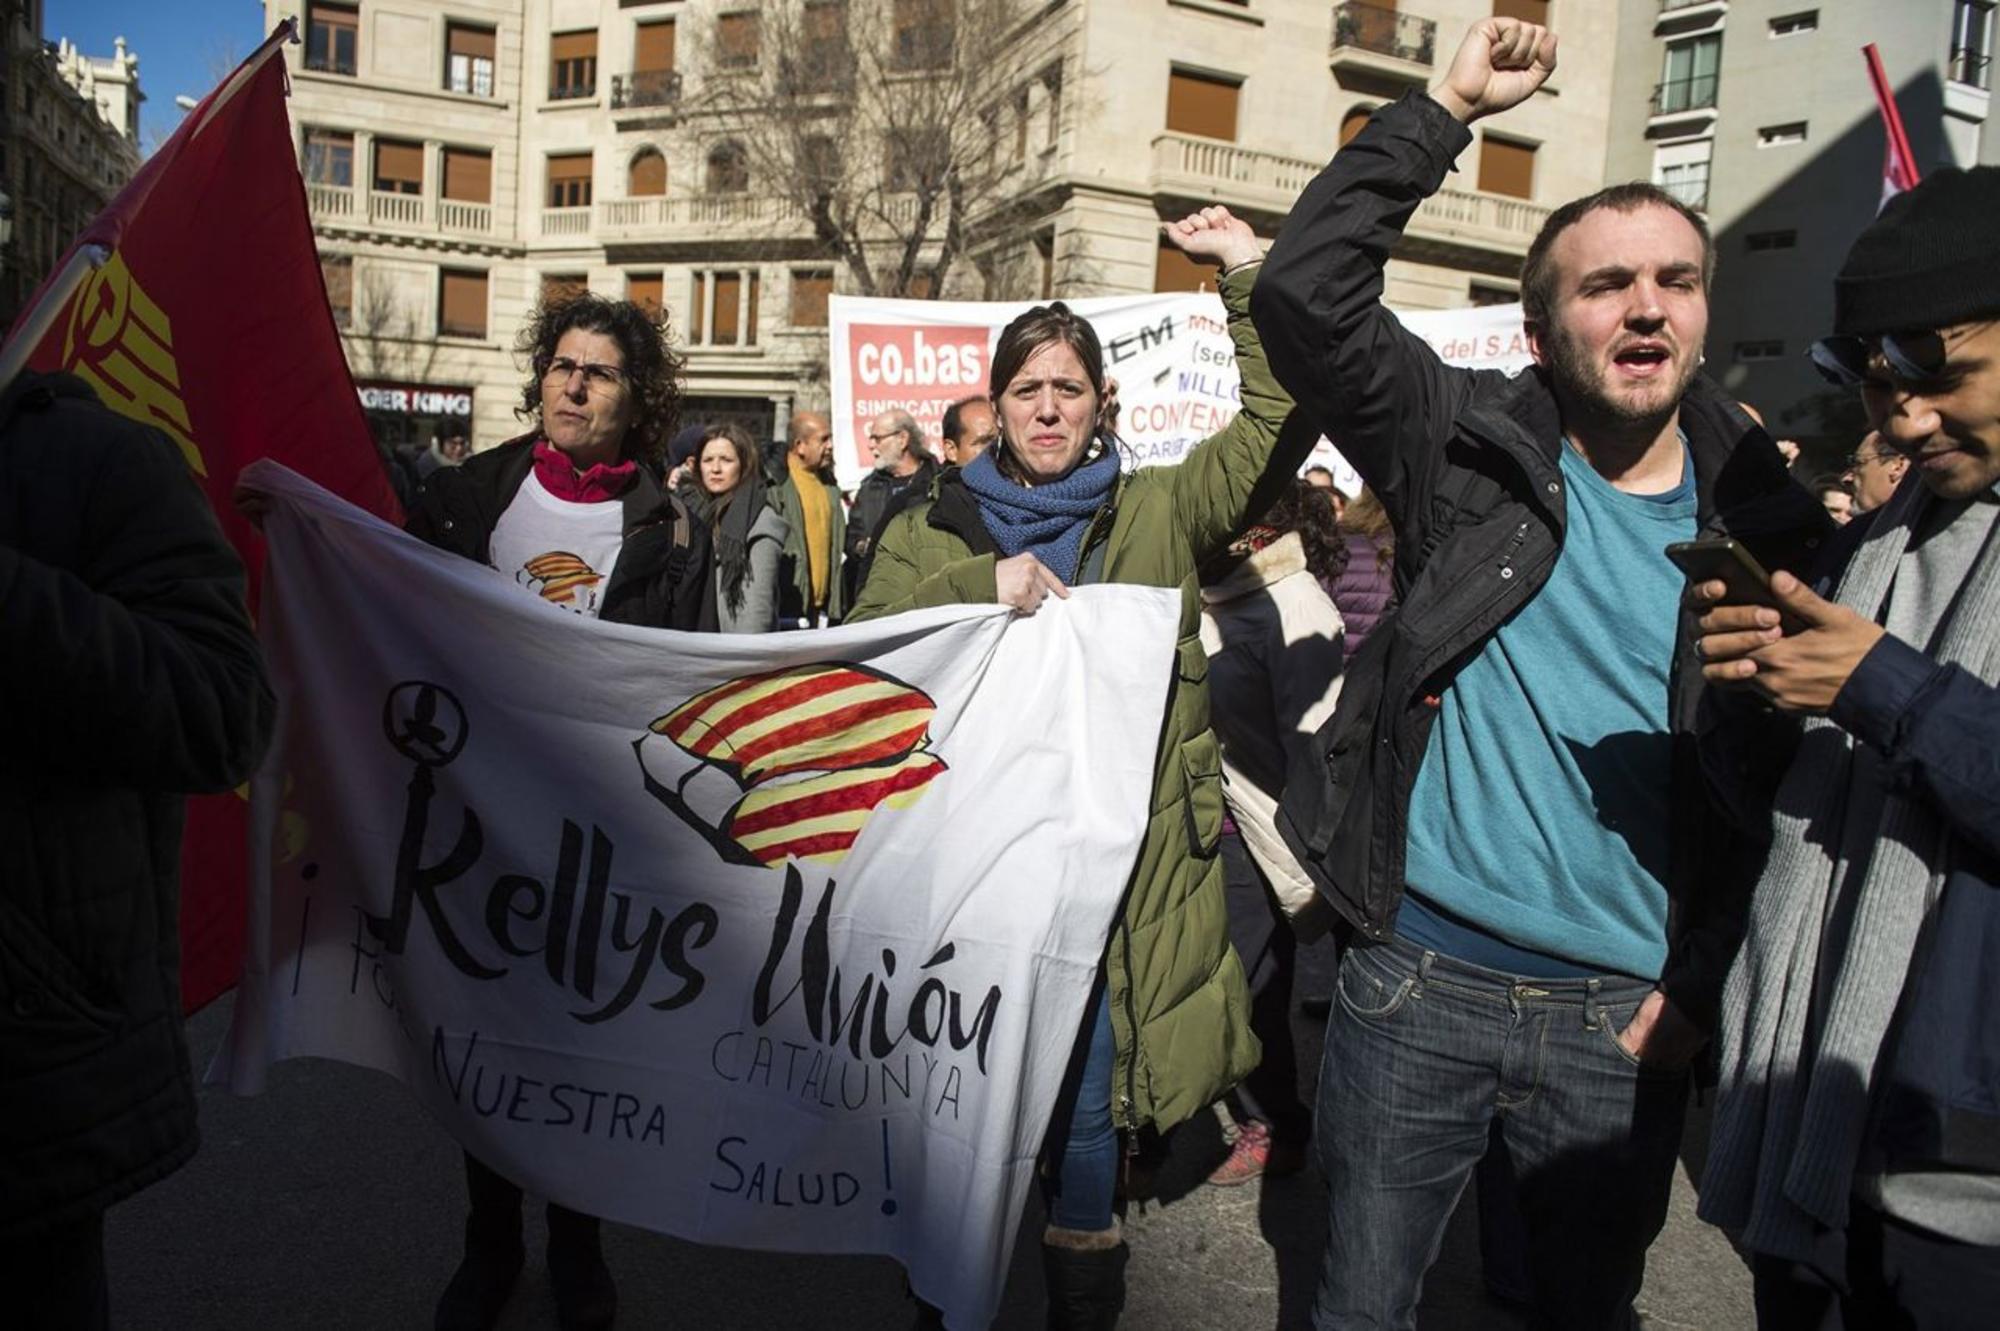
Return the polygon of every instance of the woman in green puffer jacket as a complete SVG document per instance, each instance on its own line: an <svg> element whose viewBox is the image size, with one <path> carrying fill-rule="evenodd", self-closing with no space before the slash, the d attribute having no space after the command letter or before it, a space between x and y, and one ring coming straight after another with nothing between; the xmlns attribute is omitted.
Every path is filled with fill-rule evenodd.
<svg viewBox="0 0 2000 1331"><path fill-rule="evenodd" d="M1282 432L1293 405L1272 377L1248 315L1248 295L1260 248L1249 226L1215 206L1165 228L1168 239L1187 254L1223 264L1221 286L1241 378L1241 411L1224 430L1193 448L1181 465L1123 473L1108 418L1102 350L1091 326L1059 303L1032 309L1007 326L995 350L990 386L1002 433L996 447L962 470L941 473L928 502L899 513L885 528L850 622L933 605L1000 602L1025 615L1075 583L1112 582L1181 589L1180 633L1168 702L1144 841L1080 1041L1079 1058L1050 1124L1045 1180L1050 1222L1043 1241L1052 1327L1110 1327L1123 1303L1125 1250L1114 1213L1119 1129L1172 1126L1205 1107L1256 1065L1241 964L1228 945L1218 842L1223 816L1218 745L1209 724L1196 568L1229 543L1256 510L1251 493L1267 471L1289 476L1315 441L1301 420Z"/></svg>

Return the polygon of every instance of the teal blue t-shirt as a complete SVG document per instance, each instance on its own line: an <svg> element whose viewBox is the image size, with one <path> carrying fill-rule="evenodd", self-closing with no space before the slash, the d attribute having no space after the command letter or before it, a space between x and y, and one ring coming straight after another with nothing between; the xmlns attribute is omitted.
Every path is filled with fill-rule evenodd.
<svg viewBox="0 0 2000 1331"><path fill-rule="evenodd" d="M1696 535L1696 505L1691 462L1684 459L1682 484L1664 494L1632 495L1613 488L1565 443L1560 466L1569 489L1567 533L1549 580L1535 597L1495 633L1445 692L1411 798L1406 883L1419 900L1519 951L1545 955L1582 968L1657 980L1665 961L1671 744L1668 722L1668 682L1684 578L1664 556L1664 546Z"/></svg>

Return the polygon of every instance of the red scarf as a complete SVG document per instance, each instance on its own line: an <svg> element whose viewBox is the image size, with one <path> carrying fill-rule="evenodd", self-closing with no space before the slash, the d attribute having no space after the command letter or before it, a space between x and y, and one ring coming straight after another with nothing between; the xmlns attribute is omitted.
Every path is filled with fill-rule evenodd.
<svg viewBox="0 0 2000 1331"><path fill-rule="evenodd" d="M636 482L638 471L637 463L629 460L611 464L597 464L579 472L563 452L544 439L539 439L533 447L534 471L543 488L557 499L575 503L598 503L617 499Z"/></svg>

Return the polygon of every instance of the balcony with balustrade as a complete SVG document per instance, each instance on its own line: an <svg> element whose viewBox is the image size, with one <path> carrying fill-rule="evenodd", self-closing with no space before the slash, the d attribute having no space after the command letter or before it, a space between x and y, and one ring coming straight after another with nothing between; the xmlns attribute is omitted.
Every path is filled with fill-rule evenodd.
<svg viewBox="0 0 2000 1331"><path fill-rule="evenodd" d="M1400 12L1393 8L1349 0L1334 6L1329 64L1336 74L1353 73L1424 85L1432 75L1436 52L1436 21Z"/></svg>
<svg viewBox="0 0 2000 1331"><path fill-rule="evenodd" d="M476 242L496 237L494 209L490 203L437 197L430 192L410 193L356 188L342 185L307 182L306 189L310 214L314 224L328 224L396 237L446 243L455 238Z"/></svg>
<svg viewBox="0 0 2000 1331"><path fill-rule="evenodd" d="M1169 133L1154 138L1151 188L1156 200L1174 207L1188 201L1219 202L1236 210L1275 219L1284 217L1307 185L1325 164L1189 135ZM1442 189L1420 205L1405 233L1411 240L1434 246L1512 257L1522 257L1551 210L1528 201L1490 193Z"/></svg>

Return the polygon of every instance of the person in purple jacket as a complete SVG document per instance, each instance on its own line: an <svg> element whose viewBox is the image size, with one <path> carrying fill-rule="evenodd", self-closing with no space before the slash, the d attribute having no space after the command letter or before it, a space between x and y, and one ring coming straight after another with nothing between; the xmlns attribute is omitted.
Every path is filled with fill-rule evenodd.
<svg viewBox="0 0 2000 1331"><path fill-rule="evenodd" d="M1365 487L1346 507L1341 523L1347 554L1343 569L1326 586L1347 627L1344 642L1345 660L1352 660L1375 627L1393 605L1394 534L1386 514L1373 492Z"/></svg>

